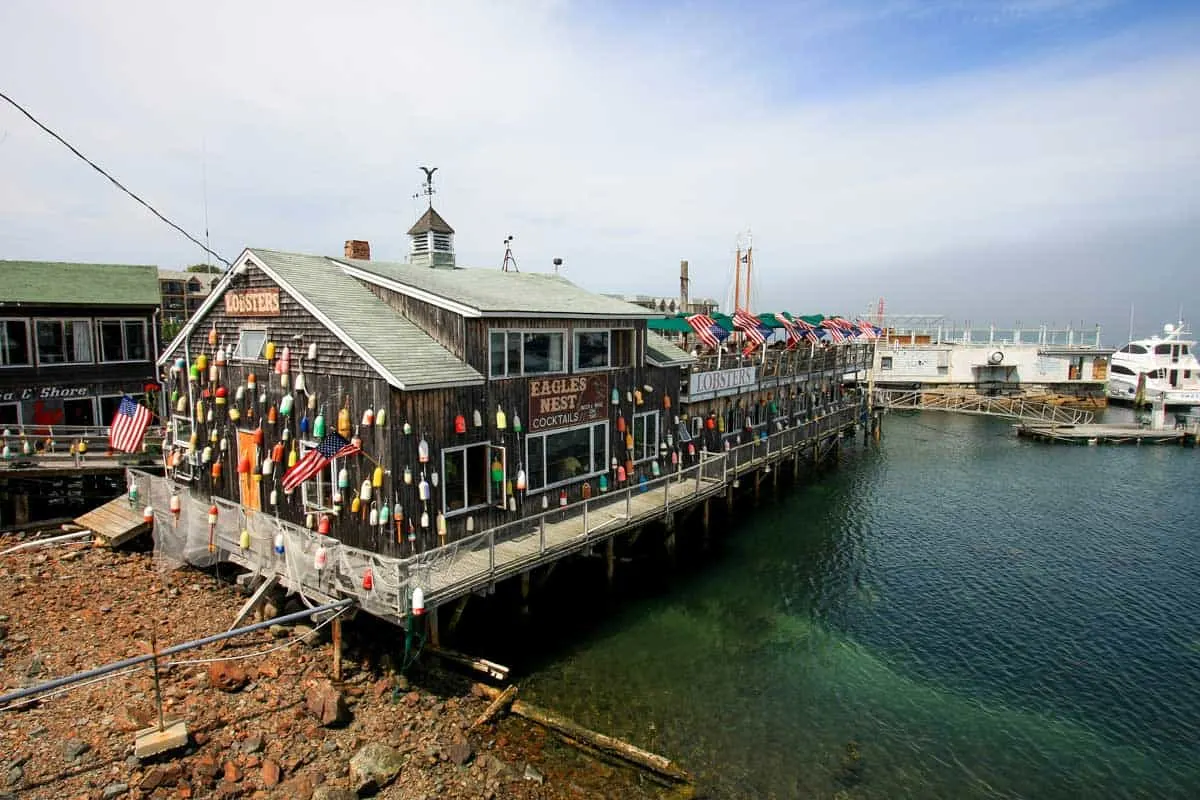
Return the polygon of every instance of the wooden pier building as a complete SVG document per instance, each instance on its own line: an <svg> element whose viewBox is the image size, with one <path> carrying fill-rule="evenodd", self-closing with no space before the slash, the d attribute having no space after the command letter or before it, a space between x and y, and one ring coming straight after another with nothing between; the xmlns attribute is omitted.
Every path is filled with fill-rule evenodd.
<svg viewBox="0 0 1200 800"><path fill-rule="evenodd" d="M431 206L409 232L411 251L405 263L373 260L367 242L348 241L340 258L250 248L244 251L160 358L171 422L165 447L166 478L157 479L132 469L128 477L154 516L156 546L194 565L231 561L317 600L352 594L369 613L401 623L422 605L433 608L605 542L611 571L613 538L658 521L671 531L677 513L706 504L713 497L733 498L734 487L781 464L821 461L864 419L865 395L842 392L842 377L870 363L869 344L764 355L717 370L646 327L655 311L584 290L556 274L461 268L456 264L452 229ZM335 454L294 491L285 491L280 478L336 432L358 452Z"/></svg>

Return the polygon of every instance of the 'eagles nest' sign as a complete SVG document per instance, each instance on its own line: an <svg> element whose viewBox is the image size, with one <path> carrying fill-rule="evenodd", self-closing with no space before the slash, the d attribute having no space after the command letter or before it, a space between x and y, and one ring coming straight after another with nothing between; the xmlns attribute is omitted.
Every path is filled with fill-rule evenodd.
<svg viewBox="0 0 1200 800"><path fill-rule="evenodd" d="M608 412L608 375L598 375L537 379L529 382L529 431L533 432L581 424L607 418Z"/></svg>
<svg viewBox="0 0 1200 800"><path fill-rule="evenodd" d="M279 288L256 289L229 291L224 295L226 313L232 316L276 316L280 315Z"/></svg>

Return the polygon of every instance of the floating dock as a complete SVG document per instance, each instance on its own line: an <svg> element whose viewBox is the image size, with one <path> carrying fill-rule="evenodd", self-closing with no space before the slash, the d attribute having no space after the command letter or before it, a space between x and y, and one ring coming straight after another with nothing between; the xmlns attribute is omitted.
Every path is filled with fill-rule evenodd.
<svg viewBox="0 0 1200 800"><path fill-rule="evenodd" d="M1194 446L1197 438L1196 426L1177 426L1173 428L1155 428L1132 424L1083 424L1026 423L1015 426L1018 436L1044 441L1091 445L1104 444L1174 444Z"/></svg>

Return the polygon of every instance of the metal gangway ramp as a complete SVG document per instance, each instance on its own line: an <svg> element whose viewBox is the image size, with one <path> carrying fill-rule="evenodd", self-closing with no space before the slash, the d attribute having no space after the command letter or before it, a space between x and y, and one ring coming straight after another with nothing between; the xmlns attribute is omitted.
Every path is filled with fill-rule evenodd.
<svg viewBox="0 0 1200 800"><path fill-rule="evenodd" d="M1022 397L986 396L969 392L951 391L895 389L875 389L875 405L889 409L902 409L943 411L1008 418L1021 423L1049 423L1059 425L1083 425L1092 423L1095 415L1091 411L1030 400Z"/></svg>

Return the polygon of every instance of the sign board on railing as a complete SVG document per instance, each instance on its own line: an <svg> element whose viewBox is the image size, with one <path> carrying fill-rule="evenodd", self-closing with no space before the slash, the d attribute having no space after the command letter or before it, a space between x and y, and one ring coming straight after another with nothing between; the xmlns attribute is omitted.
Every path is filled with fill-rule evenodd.
<svg viewBox="0 0 1200 800"><path fill-rule="evenodd" d="M691 373L689 380L689 397L708 394L718 394L754 385L757 381L757 367L748 366L725 370Z"/></svg>
<svg viewBox="0 0 1200 800"><path fill-rule="evenodd" d="M537 379L529 381L529 405L528 428L530 432L535 432L580 424L608 418L608 374L596 375Z"/></svg>

